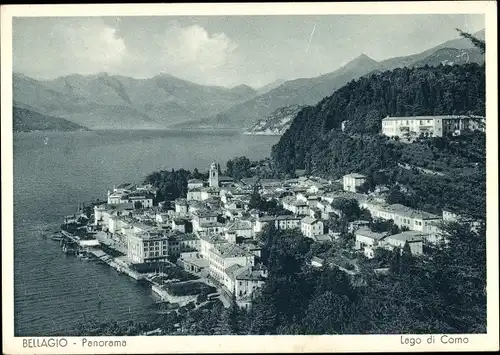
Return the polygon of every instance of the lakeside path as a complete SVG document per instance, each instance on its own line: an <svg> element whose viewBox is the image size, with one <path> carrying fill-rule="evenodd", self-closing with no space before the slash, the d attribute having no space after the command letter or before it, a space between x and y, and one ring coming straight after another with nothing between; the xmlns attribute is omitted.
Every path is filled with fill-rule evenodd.
<svg viewBox="0 0 500 355"><path fill-rule="evenodd" d="M190 271L184 270L187 272L199 278L198 282L199 281L216 288L218 293L220 294L219 298L223 304L225 308L229 308L232 302L227 290L222 286L218 285L207 277L206 272L198 274ZM126 255L127 255L127 248L121 244L108 237L105 232L99 231L96 235L96 239L100 242L106 245L111 248L116 250ZM173 266L179 268L179 266L173 263L168 262Z"/></svg>
<svg viewBox="0 0 500 355"><path fill-rule="evenodd" d="M100 231L96 233L96 239L107 246L120 252L125 255L127 255L127 247L117 242L111 238L107 237L106 233L101 231Z"/></svg>

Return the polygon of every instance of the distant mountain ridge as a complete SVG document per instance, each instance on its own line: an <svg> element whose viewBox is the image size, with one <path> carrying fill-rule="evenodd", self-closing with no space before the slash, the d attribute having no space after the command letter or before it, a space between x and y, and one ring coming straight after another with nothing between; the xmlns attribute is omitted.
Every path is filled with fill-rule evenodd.
<svg viewBox="0 0 500 355"><path fill-rule="evenodd" d="M379 62L363 54L355 58L342 67L332 72L313 78L309 78L290 80L267 92L237 105L222 113L196 121L182 123L177 126L183 128L234 128L246 130L251 128L260 120L271 115L277 109L294 105L313 105L351 81L370 74L403 67L419 67L427 65L434 66L441 64L464 64L470 62L483 63L484 59L479 50L472 45L467 39L457 38L446 42L423 52L408 56L393 58ZM484 29L474 34L479 38L484 38Z"/></svg>
<svg viewBox="0 0 500 355"><path fill-rule="evenodd" d="M88 131L89 129L59 117L55 117L43 115L27 108L13 106L13 132L22 132L45 131Z"/></svg>
<svg viewBox="0 0 500 355"><path fill-rule="evenodd" d="M137 79L104 73L92 75L71 75L49 80L36 80L21 74L13 73L13 95L16 102L27 105L42 114L62 117L68 120L91 128L104 129L120 128L125 129L164 128L183 121L196 119L209 114L215 114L227 109L256 95L256 91L249 86L241 85L231 89L214 86L205 86L186 81L167 74L161 74L149 79Z"/></svg>
<svg viewBox="0 0 500 355"><path fill-rule="evenodd" d="M25 106L40 114L63 118L74 123L93 129L152 129L173 127L187 129L196 128L245 130L253 127L260 120L272 116L276 110L292 106L306 106L313 105L351 81L371 74L402 67L447 65L463 64L469 62L483 62L484 58L468 40L460 38L446 42L428 50L414 55L389 59L379 62L362 54L335 71L313 78L302 78L286 81L279 79L257 90L243 84L232 88L201 85L166 74L160 74L152 78L140 79L104 73L89 75L70 75L50 80L36 80L21 74L13 73L13 95L18 107ZM484 30L474 35L484 39ZM284 126L275 129L283 130Z"/></svg>

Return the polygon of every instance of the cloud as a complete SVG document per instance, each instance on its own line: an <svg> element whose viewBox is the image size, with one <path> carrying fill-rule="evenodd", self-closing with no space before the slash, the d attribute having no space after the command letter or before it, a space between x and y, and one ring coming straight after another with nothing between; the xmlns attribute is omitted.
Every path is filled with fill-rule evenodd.
<svg viewBox="0 0 500 355"><path fill-rule="evenodd" d="M107 25L95 23L81 25L59 24L53 28L49 39L60 43L61 52L55 53L55 56L65 60L74 60L75 72L91 72L97 70L103 70L112 69L123 61L127 49L124 40L116 35L116 29Z"/></svg>
<svg viewBox="0 0 500 355"><path fill-rule="evenodd" d="M170 67L177 67L188 66L193 69L203 72L209 72L217 69L225 64L233 51L237 48L236 44L231 41L225 33L216 33L211 35L201 26L195 24L189 26L183 27L176 25L169 27L165 32L165 36L164 45L166 58Z"/></svg>
<svg viewBox="0 0 500 355"><path fill-rule="evenodd" d="M44 26L33 27L28 30L18 34L14 44L14 68L25 73L43 77L50 73L50 76L59 75L66 75L70 73L90 74L102 71L109 71L113 72L122 65L127 54L127 49L124 39L118 36L115 28L100 21L71 19L50 24L50 26ZM33 53L39 54L38 60L33 60ZM36 41L36 37L44 39Z"/></svg>

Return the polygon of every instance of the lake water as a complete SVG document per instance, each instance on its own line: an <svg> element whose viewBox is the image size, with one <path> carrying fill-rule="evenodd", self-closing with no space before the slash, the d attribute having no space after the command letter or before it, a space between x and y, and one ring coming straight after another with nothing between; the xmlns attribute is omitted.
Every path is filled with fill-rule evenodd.
<svg viewBox="0 0 500 355"><path fill-rule="evenodd" d="M148 173L162 169L180 168L206 170L213 160L220 162L222 169L230 158L244 155L252 159L260 159L269 156L272 145L278 141L279 137L267 136L247 136L234 133L157 131L94 131L69 133L55 132L22 133L14 135L14 294L15 336L35 336L64 335L84 317L115 320L137 319L146 320L151 312L149 307L153 302L151 290L105 265L82 261L62 253L58 243L37 236L36 232L42 229L56 230L61 223L63 216L74 212L79 202L105 198L107 190L124 181L141 182Z"/></svg>

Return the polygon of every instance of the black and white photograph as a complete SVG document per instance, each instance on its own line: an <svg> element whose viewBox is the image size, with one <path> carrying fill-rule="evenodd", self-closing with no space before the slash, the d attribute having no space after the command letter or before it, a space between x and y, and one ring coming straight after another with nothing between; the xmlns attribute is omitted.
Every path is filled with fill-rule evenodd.
<svg viewBox="0 0 500 355"><path fill-rule="evenodd" d="M9 39L2 28L2 231L3 285L12 292L3 295L4 330L9 326L8 353L119 353L173 351L168 348L149 348L145 345L184 342L184 352L204 352L198 336L209 336L219 347L207 346L206 351L243 352L268 351L256 344L266 335L281 339L311 339L285 351L335 351L335 341L326 349L314 348L315 336L350 336L387 335L386 347L407 351L498 349L498 202L496 16L488 25L486 8L496 10L495 2L441 3L443 11L404 11L404 3L382 3L370 13L360 4L336 12L335 2L313 11L285 10L283 6L258 5L246 15L237 4L213 4L213 8L199 4L158 5L159 12L121 11L121 6L92 11L48 11L49 5L27 7L2 7L2 20L9 18ZM242 343L235 349L218 339ZM357 350L355 337L345 349ZM400 5L401 13L389 10ZM131 343L142 340L142 348Z"/></svg>

